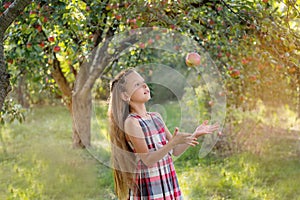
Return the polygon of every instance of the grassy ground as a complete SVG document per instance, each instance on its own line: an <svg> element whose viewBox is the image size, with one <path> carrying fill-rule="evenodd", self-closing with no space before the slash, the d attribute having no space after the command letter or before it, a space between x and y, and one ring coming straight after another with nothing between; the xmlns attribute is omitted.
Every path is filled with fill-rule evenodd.
<svg viewBox="0 0 300 200"><path fill-rule="evenodd" d="M32 109L28 114L26 123L20 124L16 123L2 128L2 133L6 149L0 149L0 199L68 199L72 200L95 199L111 199L112 193L112 178L110 169L102 165L90 156L90 154L83 150L74 150L71 146L72 137L71 120L68 111L62 107L43 107Z"/></svg>
<svg viewBox="0 0 300 200"><path fill-rule="evenodd" d="M114 199L113 190L113 181L110 168L103 164L103 159L107 160L107 142L100 142L106 138L107 121L99 118L97 122L93 122L93 127L99 126L101 136L97 136L93 130L93 138L96 147L101 146L101 150L95 151L91 154L83 150L75 150L71 148L71 119L67 110L63 107L56 106L52 107L36 107L28 112L26 122L22 124L14 123L1 128L1 133L3 140L0 144L0 199L68 199L72 200L95 199L103 200ZM179 180L185 199L197 200L202 199L268 199L300 199L300 192L299 188L300 182L300 167L299 141L297 134L278 129L275 139L268 139L259 153L242 152L225 157L221 157L213 153L201 160L198 156L199 148L191 148L175 161ZM178 116L175 105L167 105L168 116ZM176 117L166 120L170 130L177 124ZM98 109L99 115L105 117L106 109ZM259 131L269 131L263 129Z"/></svg>

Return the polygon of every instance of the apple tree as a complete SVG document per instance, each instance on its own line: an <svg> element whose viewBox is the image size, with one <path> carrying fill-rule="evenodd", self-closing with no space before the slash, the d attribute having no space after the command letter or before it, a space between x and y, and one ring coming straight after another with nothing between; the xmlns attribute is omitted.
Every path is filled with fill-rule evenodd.
<svg viewBox="0 0 300 200"><path fill-rule="evenodd" d="M10 80L10 76L8 72L7 65L5 62L4 53L4 41L7 37L6 32L9 27L25 8L26 6L30 4L31 0L16 0L12 2L10 1L1 1L0 6L1 4L0 13L0 25L1 23L0 32L0 110L2 110L5 99L11 89ZM2 119L1 113L3 112L0 113L0 118Z"/></svg>
<svg viewBox="0 0 300 200"><path fill-rule="evenodd" d="M73 145L79 147L90 146L91 94L91 88L99 76L104 85L118 69L113 67L119 57L118 53L131 44L135 44L135 39L128 37L129 41L121 40L119 45L114 52L110 52L111 38L119 33L143 27L161 27L187 34L209 53L225 79L230 105L251 107L251 102L258 98L265 99L263 91L255 93L260 86L267 83L266 72L260 71L261 66L271 66L272 70L282 65L282 69L282 81L288 85L294 83L298 84L291 92L297 97L297 87L299 88L299 70L297 56L299 52L299 38L294 30L289 28L289 23L281 19L285 16L290 23L297 15L295 8L296 4L288 4L286 11L279 11L280 4L275 1L245 1L205 0L200 2L191 0L186 1L146 0L129 1L109 0L105 1L91 0L79 1L53 0L49 1L34 1L22 14L6 33L6 53L7 61L13 75L12 79L19 83L20 94L30 96L31 102L36 103L34 91L46 89L61 97L73 117ZM278 54L279 42L276 47L276 41L285 40L285 48ZM96 59L99 65L93 66L89 60ZM137 50L135 56L146 51ZM283 58L277 55L287 55ZM140 44L140 50L144 45ZM290 45L292 40L294 45ZM277 79L277 75L272 78Z"/></svg>

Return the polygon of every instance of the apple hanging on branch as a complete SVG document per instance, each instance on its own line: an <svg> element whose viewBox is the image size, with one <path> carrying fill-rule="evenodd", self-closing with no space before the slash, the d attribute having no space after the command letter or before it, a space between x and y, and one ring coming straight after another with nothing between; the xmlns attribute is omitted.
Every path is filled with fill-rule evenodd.
<svg viewBox="0 0 300 200"><path fill-rule="evenodd" d="M196 67L200 65L201 61L201 57L198 53L194 52L190 52L192 53L189 53L186 55L185 62L188 67Z"/></svg>
<svg viewBox="0 0 300 200"><path fill-rule="evenodd" d="M56 53L60 51L61 50L60 46L56 45L55 47L54 45L53 51Z"/></svg>

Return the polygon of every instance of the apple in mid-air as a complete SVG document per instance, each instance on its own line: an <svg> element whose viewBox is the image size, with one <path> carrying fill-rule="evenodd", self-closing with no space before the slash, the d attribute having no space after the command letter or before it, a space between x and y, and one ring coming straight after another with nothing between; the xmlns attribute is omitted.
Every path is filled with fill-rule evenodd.
<svg viewBox="0 0 300 200"><path fill-rule="evenodd" d="M190 52L192 53L188 53L185 59L186 65L189 67L195 67L200 65L201 61L201 57L198 53L194 52Z"/></svg>

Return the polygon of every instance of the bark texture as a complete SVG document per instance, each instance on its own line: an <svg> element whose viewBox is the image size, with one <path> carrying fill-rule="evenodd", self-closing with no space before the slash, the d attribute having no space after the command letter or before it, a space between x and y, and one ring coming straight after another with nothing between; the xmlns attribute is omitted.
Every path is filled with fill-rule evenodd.
<svg viewBox="0 0 300 200"><path fill-rule="evenodd" d="M21 13L25 8L25 7L31 3L31 0L15 0L11 6L7 9L4 12L0 17L0 25L1 23L0 30L0 110L2 109L4 101L9 92L10 92L11 88L9 78L10 80L10 76L7 70L7 66L5 65L4 56L4 38L5 33L8 28L12 23Z"/></svg>

